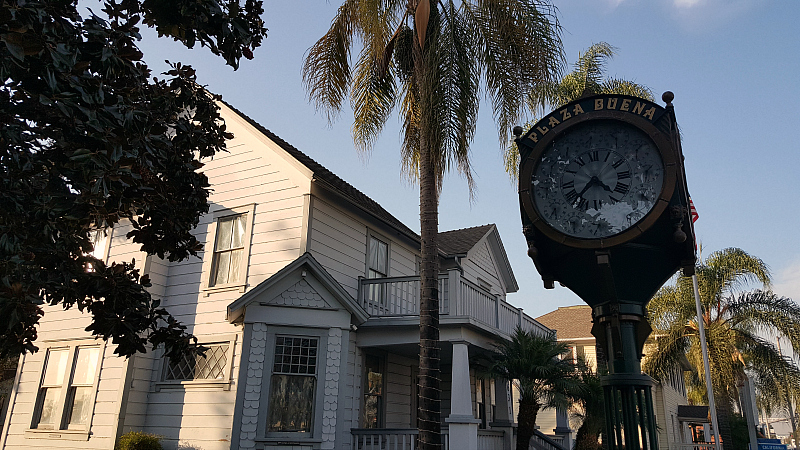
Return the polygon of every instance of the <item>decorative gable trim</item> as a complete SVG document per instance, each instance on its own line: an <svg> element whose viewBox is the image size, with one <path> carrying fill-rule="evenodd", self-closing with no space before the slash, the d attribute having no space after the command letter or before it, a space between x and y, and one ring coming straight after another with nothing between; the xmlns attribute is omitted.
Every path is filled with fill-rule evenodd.
<svg viewBox="0 0 800 450"><path fill-rule="evenodd" d="M305 253L297 259L243 295L227 307L226 319L230 322L234 322L243 316L248 305L253 302L264 303L263 295L275 288L280 289L280 285L286 283L290 276L298 271L306 271L314 277L298 281L281 290L281 293L269 299L266 304L272 305L314 308L334 309L320 294L320 290L326 290L349 312L354 316L358 324L365 322L369 317L367 313L319 263L310 253Z"/></svg>
<svg viewBox="0 0 800 450"><path fill-rule="evenodd" d="M304 279L297 282L267 302L268 305L285 306L301 307L323 309L332 309L331 305L327 303L317 290Z"/></svg>

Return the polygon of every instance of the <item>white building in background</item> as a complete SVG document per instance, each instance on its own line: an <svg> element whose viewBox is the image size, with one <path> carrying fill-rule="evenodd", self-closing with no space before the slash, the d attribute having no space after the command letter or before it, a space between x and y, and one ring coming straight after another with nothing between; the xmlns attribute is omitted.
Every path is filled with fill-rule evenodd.
<svg viewBox="0 0 800 450"><path fill-rule="evenodd" d="M90 318L75 309L48 308L39 328L38 353L21 356L0 438L2 449L112 449L118 436L133 429L161 435L166 448L199 449L356 449L360 442L392 439L408 447L416 432L416 388L418 342L419 236L364 194L227 104L221 112L235 138L203 168L211 183L210 212L202 217L195 233L206 248L199 258L173 263L144 254L125 237L130 226L121 223L98 242L99 255L109 261L134 261L152 281L151 293L209 349L205 357L170 360L157 349L125 359L114 356L114 346L84 332ZM509 448L513 438L510 395L504 380L481 380L468 364L471 357L489 350L518 326L546 335L552 332L505 301L507 293L519 289L495 225L487 225L440 233L440 277L442 361L442 426L453 449Z"/></svg>

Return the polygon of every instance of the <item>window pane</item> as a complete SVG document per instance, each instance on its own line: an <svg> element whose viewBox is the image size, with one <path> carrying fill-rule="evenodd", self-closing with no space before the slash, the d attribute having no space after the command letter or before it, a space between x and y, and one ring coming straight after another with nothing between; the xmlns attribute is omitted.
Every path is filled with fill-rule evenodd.
<svg viewBox="0 0 800 450"><path fill-rule="evenodd" d="M227 284L229 279L228 277L229 273L231 252L218 253L214 255L213 265L215 272L213 280L213 285Z"/></svg>
<svg viewBox="0 0 800 450"><path fill-rule="evenodd" d="M100 348L96 347L90 347L86 348L79 348L75 360L75 364L72 382L72 385L92 385L94 382L95 375L100 354Z"/></svg>
<svg viewBox="0 0 800 450"><path fill-rule="evenodd" d="M64 376L66 372L68 355L68 349L62 349L58 350L49 350L47 360L42 386L61 386L64 380Z"/></svg>
<svg viewBox="0 0 800 450"><path fill-rule="evenodd" d="M72 404L69 408L69 414L68 425L83 425L87 424L91 413L92 405L91 396L93 387L89 386L71 387L71 398Z"/></svg>
<svg viewBox="0 0 800 450"><path fill-rule="evenodd" d="M245 226L246 222L245 221L246 215L239 215L234 218L233 222L232 239L231 244L231 248L238 248L243 247L244 243Z"/></svg>
<svg viewBox="0 0 800 450"><path fill-rule="evenodd" d="M102 229L103 230L94 230L90 232L90 237L92 241L93 245L93 250L90 255L101 260L105 259L105 251L106 243L108 238L108 234L106 230Z"/></svg>
<svg viewBox="0 0 800 450"><path fill-rule="evenodd" d="M184 381L199 380L221 380L225 379L225 369L227 366L227 353L229 348L229 344L217 344L213 345L204 345L207 349L204 355L183 356L175 359L169 358L166 371L164 375L164 380L180 380Z"/></svg>
<svg viewBox="0 0 800 450"><path fill-rule="evenodd" d="M228 274L228 283L236 282L241 279L239 277L240 273L241 261L244 250L239 250L229 251L230 257L230 266Z"/></svg>
<svg viewBox="0 0 800 450"><path fill-rule="evenodd" d="M310 432L312 424L315 378L311 376L293 375L273 375L271 379L271 389L269 402L268 431L275 432Z"/></svg>
<svg viewBox="0 0 800 450"><path fill-rule="evenodd" d="M383 277L387 276L388 270L387 271L388 263L388 245L385 243L373 237L370 237L368 253L369 263L369 270L368 277L372 278Z"/></svg>
<svg viewBox="0 0 800 450"><path fill-rule="evenodd" d="M215 238L215 250L217 251L231 249L231 241L233 229L233 224L235 217L219 219L217 231Z"/></svg>
<svg viewBox="0 0 800 450"><path fill-rule="evenodd" d="M41 406L39 418L37 426L54 427L57 414L57 408L59 403L61 388L42 388L40 391L40 404Z"/></svg>

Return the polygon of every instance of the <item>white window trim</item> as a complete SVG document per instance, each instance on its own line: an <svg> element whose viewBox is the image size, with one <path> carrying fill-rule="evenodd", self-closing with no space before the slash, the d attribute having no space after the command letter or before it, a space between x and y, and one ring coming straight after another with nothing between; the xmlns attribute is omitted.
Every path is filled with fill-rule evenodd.
<svg viewBox="0 0 800 450"><path fill-rule="evenodd" d="M249 260L251 251L252 233L255 211L255 203L232 208L224 208L217 210L212 213L212 221L210 222L204 249L201 286L202 286L203 295L207 296L215 292L237 290L241 293L245 292L247 284L247 278L249 270ZM239 214L246 214L243 248L244 247L241 265L242 269L239 274L239 279L233 282L221 285L210 286L212 267L214 256L214 250L219 219Z"/></svg>
<svg viewBox="0 0 800 450"><path fill-rule="evenodd" d="M369 256L370 258L369 249L370 240L373 238L387 244L387 251L386 272L385 277L391 277L391 265L392 245L392 241L384 236L368 228L367 232L367 236L365 252L365 266L364 275L367 279L369 277L370 265Z"/></svg>
<svg viewBox="0 0 800 450"><path fill-rule="evenodd" d="M79 341L55 342L40 350L45 355L39 367L39 374L40 378L37 387L34 405L28 424L29 428L25 430L25 437L37 439L57 439L83 441L88 441L96 404L99 381L102 365L105 355L106 343L93 340L81 340ZM95 347L100 348L100 356L98 360L92 389L91 402L93 408L85 426L78 428L62 428L67 408L66 403L74 372L75 357L77 353L77 348L86 348ZM67 371L63 380L59 400L59 411L55 419L56 428L33 428L36 417L38 413L39 391L43 382L44 372L47 362L49 350L67 349Z"/></svg>
<svg viewBox="0 0 800 450"><path fill-rule="evenodd" d="M167 368L168 359L164 354L163 348L160 349L158 378L154 385L154 392L158 392L164 389L203 389L207 388L216 389L227 391L231 389L231 382L233 373L233 358L238 335L234 334L228 334L224 335L211 335L198 338L199 345L229 344L226 356L226 365L223 371L224 377L222 380L164 380Z"/></svg>
<svg viewBox="0 0 800 450"><path fill-rule="evenodd" d="M321 329L278 327L273 327L268 333L266 345L268 352L265 358L264 376L262 381L259 417L265 419L258 422L257 436L254 442L273 444L283 442L296 442L304 445L322 442L325 376L324 372L327 365L327 329ZM317 363L315 375L316 381L312 410L312 427L310 433L296 432L271 432L267 430L269 411L269 403L275 354L276 339L279 336L314 338L318 340Z"/></svg>

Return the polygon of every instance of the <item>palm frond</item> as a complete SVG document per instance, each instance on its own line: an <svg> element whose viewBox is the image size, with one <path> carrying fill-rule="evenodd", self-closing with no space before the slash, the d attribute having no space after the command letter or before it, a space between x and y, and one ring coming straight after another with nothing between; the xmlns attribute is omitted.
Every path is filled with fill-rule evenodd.
<svg viewBox="0 0 800 450"><path fill-rule="evenodd" d="M770 291L754 290L731 297L726 303L728 321L732 327L740 328L744 326L759 332L772 334L788 338L794 349L800 349L800 307L791 299L779 296Z"/></svg>
<svg viewBox="0 0 800 450"><path fill-rule="evenodd" d="M353 36L358 26L358 0L345 0L333 20L330 28L308 51L305 57L302 72L303 82L309 95L309 100L318 110L322 110L330 124L337 117L349 88L351 76L349 59Z"/></svg>
<svg viewBox="0 0 800 450"><path fill-rule="evenodd" d="M477 36L478 50L477 57L485 77L487 92L492 104L494 117L498 125L498 134L501 145L505 148L511 128L521 117L524 100L532 86L542 83L555 82L562 71L564 63L560 34L561 30L555 7L542 1L492 0L462 3L467 23Z"/></svg>
<svg viewBox="0 0 800 450"><path fill-rule="evenodd" d="M389 72L381 76L379 65L381 61L374 59L374 53L365 47L356 66L356 71L351 90L351 105L354 111L354 119L352 131L357 150L368 153L379 136L396 103L397 92L391 66L389 68Z"/></svg>

